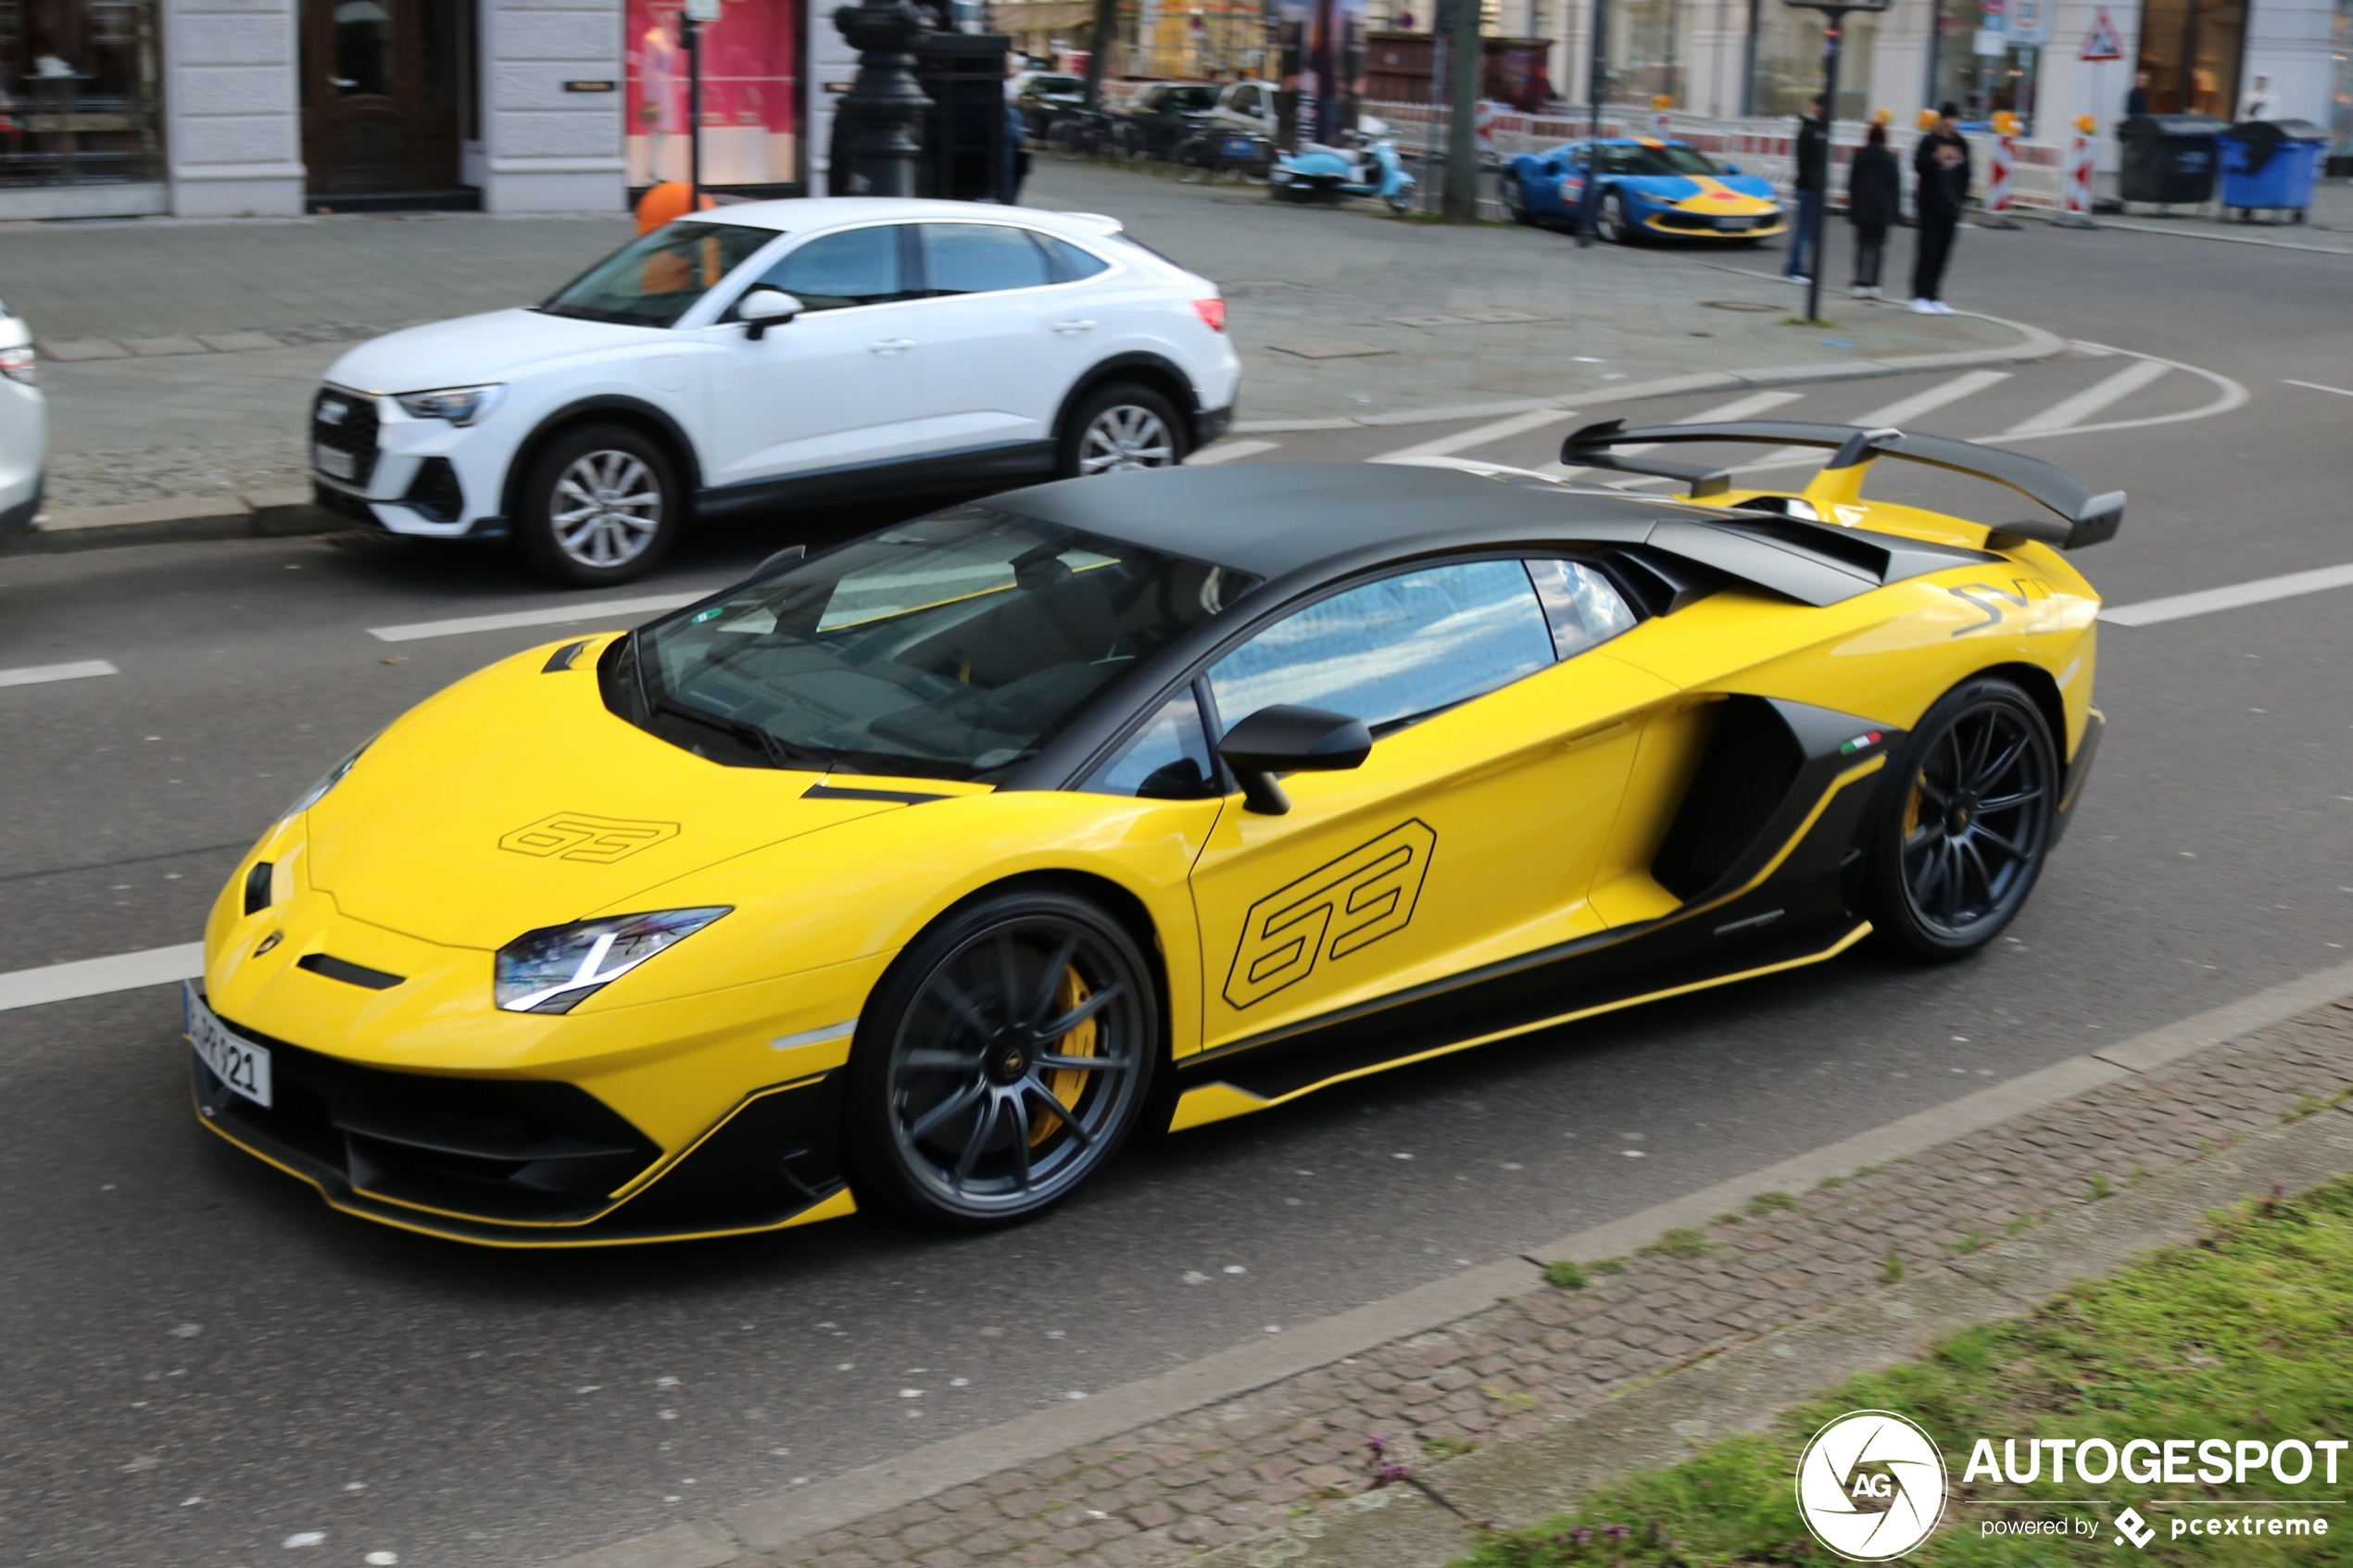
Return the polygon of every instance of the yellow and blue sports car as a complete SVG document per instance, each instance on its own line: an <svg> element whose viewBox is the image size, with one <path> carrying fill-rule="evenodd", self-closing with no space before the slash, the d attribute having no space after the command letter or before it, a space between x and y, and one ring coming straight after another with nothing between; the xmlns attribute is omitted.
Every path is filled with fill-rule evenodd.
<svg viewBox="0 0 2353 1568"><path fill-rule="evenodd" d="M237 869L208 918L204 980L185 997L202 1123L367 1219L470 1242L572 1247L774 1229L877 1206L954 1226L1015 1221L1070 1195L1142 1120L1178 1129L1264 1109L1342 1080L1652 999L1831 959L1871 933L1931 960L1978 950L2016 916L2071 812L2102 724L2091 705L2096 596L2058 551L2112 534L2123 504L2030 457L1890 430L1767 422L1579 431L1563 461L1689 480L1676 499L1470 466L1262 465L1124 474L1024 489L765 566L749 581L637 630L570 640L492 665L412 709L298 799ZM1993 477L2059 515L1988 526L1860 497L1863 474L1887 455ZM1736 492L1725 474L1617 449L1690 440L1834 448L1804 493Z"/></svg>
<svg viewBox="0 0 2353 1568"><path fill-rule="evenodd" d="M1598 148L1597 232L1607 242L1622 244L1644 237L1671 237L1750 244L1787 231L1787 216L1768 180L1722 167L1684 143L1623 137L1566 144L1543 152L1518 155L1499 171L1499 195L1507 217L1518 223L1567 225L1580 221L1587 171Z"/></svg>

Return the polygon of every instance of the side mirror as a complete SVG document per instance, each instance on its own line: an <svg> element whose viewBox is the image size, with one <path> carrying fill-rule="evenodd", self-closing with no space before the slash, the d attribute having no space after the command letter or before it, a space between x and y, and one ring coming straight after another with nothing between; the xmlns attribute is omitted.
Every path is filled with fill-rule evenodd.
<svg viewBox="0 0 2353 1568"><path fill-rule="evenodd" d="M1290 804L1273 775L1279 772L1353 770L1368 757L1373 739L1363 721L1331 711L1296 705L1275 705L1255 711L1228 730L1218 746L1220 754L1236 774L1243 789L1247 810L1277 816L1288 813Z"/></svg>
<svg viewBox="0 0 2353 1568"><path fill-rule="evenodd" d="M795 544L775 552L764 559L754 569L748 581L757 581L807 557L806 544Z"/></svg>
<svg viewBox="0 0 2353 1568"><path fill-rule="evenodd" d="M1737 164L1728 163L1723 166L1725 173L1735 176L1743 172Z"/></svg>
<svg viewBox="0 0 2353 1568"><path fill-rule="evenodd" d="M746 294L738 303L736 315L748 326L747 337L754 342L761 339L769 327L786 324L806 307L799 298L784 291L757 286Z"/></svg>

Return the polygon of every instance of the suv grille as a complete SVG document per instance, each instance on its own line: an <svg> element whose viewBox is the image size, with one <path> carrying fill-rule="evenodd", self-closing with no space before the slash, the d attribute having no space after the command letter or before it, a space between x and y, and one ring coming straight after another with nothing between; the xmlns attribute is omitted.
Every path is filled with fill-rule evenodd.
<svg viewBox="0 0 2353 1568"><path fill-rule="evenodd" d="M332 479L363 488L371 480L377 458L379 423L373 398L322 387L314 403L311 434L316 447L346 455L351 461L350 473L338 472L320 460L322 453L313 450L313 465ZM327 417L331 404L343 411L338 418Z"/></svg>

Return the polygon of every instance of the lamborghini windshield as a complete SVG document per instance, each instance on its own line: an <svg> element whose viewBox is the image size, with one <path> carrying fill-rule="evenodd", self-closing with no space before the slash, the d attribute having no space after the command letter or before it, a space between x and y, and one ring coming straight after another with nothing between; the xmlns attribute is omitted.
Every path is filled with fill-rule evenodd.
<svg viewBox="0 0 2353 1568"><path fill-rule="evenodd" d="M674 743L728 763L994 781L1032 754L1137 663L1215 612L1257 581L1227 570L975 506L917 520L757 579L714 603L639 633L613 673L614 696L638 723Z"/></svg>
<svg viewBox="0 0 2353 1568"><path fill-rule="evenodd" d="M1635 176L1715 176L1721 172L1709 157L1687 146L1670 144L1639 145L1605 145L1603 149L1603 169L1604 173Z"/></svg>

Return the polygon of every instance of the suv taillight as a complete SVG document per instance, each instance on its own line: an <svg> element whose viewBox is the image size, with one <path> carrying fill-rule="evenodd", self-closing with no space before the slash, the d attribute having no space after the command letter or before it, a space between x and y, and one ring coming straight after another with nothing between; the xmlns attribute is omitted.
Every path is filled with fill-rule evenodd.
<svg viewBox="0 0 2353 1568"><path fill-rule="evenodd" d="M1226 307L1222 296L1192 300L1192 307L1201 319L1211 330L1222 332L1226 327Z"/></svg>

